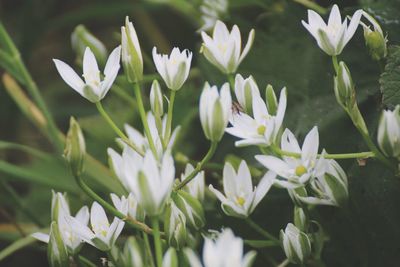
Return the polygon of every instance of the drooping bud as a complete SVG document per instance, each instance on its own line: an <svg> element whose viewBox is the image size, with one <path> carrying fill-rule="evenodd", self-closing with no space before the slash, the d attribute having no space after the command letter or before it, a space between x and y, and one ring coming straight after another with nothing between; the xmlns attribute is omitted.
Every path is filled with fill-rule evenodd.
<svg viewBox="0 0 400 267"><path fill-rule="evenodd" d="M285 231L281 230L280 235L281 243L287 258L290 262L298 264L302 264L307 260L311 253L311 243L309 237L305 233L301 231L295 226L291 222L286 226Z"/></svg>
<svg viewBox="0 0 400 267"><path fill-rule="evenodd" d="M268 111L270 114L271 115L275 116L277 112L278 105L278 101L275 93L273 89L272 85L268 84L266 88L266 102Z"/></svg>
<svg viewBox="0 0 400 267"><path fill-rule="evenodd" d="M51 267L69 267L69 259L66 246L65 245L62 239L57 222L53 221L51 224L49 240L47 251L48 261Z"/></svg>
<svg viewBox="0 0 400 267"><path fill-rule="evenodd" d="M70 127L67 134L64 153L64 157L67 161L71 169L73 175L78 176L82 174L84 167L84 161L86 152L85 141L80 127L77 121L72 117L70 119Z"/></svg>
<svg viewBox="0 0 400 267"><path fill-rule="evenodd" d="M387 110L383 111L380 120L378 129L378 133L377 137L379 146L382 152L387 156L396 158L400 158L400 105L397 105L393 111Z"/></svg>
<svg viewBox="0 0 400 267"><path fill-rule="evenodd" d="M128 81L132 83L137 82L142 80L143 76L143 60L141 52L140 46L136 32L132 22L129 21L129 17L126 17L125 26L121 26L121 33L122 55L122 61L124 68Z"/></svg>
<svg viewBox="0 0 400 267"><path fill-rule="evenodd" d="M172 202L166 207L165 215L164 230L168 242L170 245L179 249L185 246L187 239L186 220L185 216L181 210Z"/></svg>
<svg viewBox="0 0 400 267"><path fill-rule="evenodd" d="M154 80L151 87L150 94L150 101L151 109L153 113L156 117L160 117L164 114L163 103L163 97L160 86L159 82L156 80Z"/></svg>
<svg viewBox="0 0 400 267"><path fill-rule="evenodd" d="M367 47L372 58L377 61L381 60L387 56L387 39L384 35L382 29L377 21L370 15L367 12L363 11L363 15L369 22L373 26L373 30L367 25L361 22L359 23L363 26L365 43Z"/></svg>
<svg viewBox="0 0 400 267"><path fill-rule="evenodd" d="M104 44L98 39L89 31L88 31L84 25L78 25L74 30L71 36L72 47L77 54L77 59L82 59L85 51L88 46L92 51L100 65L103 66L105 65L108 53L106 48Z"/></svg>
<svg viewBox="0 0 400 267"><path fill-rule="evenodd" d="M339 104L345 108L345 109L351 107L352 103L354 100L354 86L349 69L348 68L345 63L341 61L339 64L338 72L334 79L334 89L336 98Z"/></svg>
<svg viewBox="0 0 400 267"><path fill-rule="evenodd" d="M188 224L195 229L201 229L205 224L205 217L203 207L198 199L191 195L187 192L181 190L173 195L173 200L176 205L184 215Z"/></svg>

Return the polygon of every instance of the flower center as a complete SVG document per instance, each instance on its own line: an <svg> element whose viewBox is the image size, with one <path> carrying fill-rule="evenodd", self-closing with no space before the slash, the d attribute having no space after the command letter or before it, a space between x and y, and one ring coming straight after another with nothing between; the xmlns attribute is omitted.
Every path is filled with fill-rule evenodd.
<svg viewBox="0 0 400 267"><path fill-rule="evenodd" d="M264 134L266 130L266 126L262 125L257 128L257 133L260 135L264 135Z"/></svg>
<svg viewBox="0 0 400 267"><path fill-rule="evenodd" d="M228 47L226 43L219 43L217 46L221 53L222 51L223 55L227 50L227 46Z"/></svg>
<svg viewBox="0 0 400 267"><path fill-rule="evenodd" d="M295 170L295 174L298 176L301 176L307 172L307 170L305 166L301 165L297 166Z"/></svg>
<svg viewBox="0 0 400 267"><path fill-rule="evenodd" d="M242 197L237 197L236 200L237 204L240 204L238 205L243 206L245 202L245 199Z"/></svg>

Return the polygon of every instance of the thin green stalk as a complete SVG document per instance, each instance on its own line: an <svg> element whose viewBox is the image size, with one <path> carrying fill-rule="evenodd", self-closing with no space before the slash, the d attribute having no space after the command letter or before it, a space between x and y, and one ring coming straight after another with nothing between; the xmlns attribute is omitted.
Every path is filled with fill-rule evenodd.
<svg viewBox="0 0 400 267"><path fill-rule="evenodd" d="M327 159L352 159L357 158L361 159L366 158L376 157L375 153L371 151L366 151L368 152L349 153L335 154L320 154L316 155L319 157L323 157ZM278 146L275 145L271 145L271 149L276 153L282 156L287 156L291 157L300 158L302 154L293 152L281 150Z"/></svg>
<svg viewBox="0 0 400 267"><path fill-rule="evenodd" d="M235 86L235 79L234 74L227 74L227 78L229 82L231 89L232 90L234 90Z"/></svg>
<svg viewBox="0 0 400 267"><path fill-rule="evenodd" d="M338 72L339 66L337 56L332 56L332 61L336 75Z"/></svg>
<svg viewBox="0 0 400 267"><path fill-rule="evenodd" d="M162 267L162 256L163 258L162 246L161 242L159 224L158 217L154 217L152 218L151 218L153 230L154 243L156 256L157 267Z"/></svg>
<svg viewBox="0 0 400 267"><path fill-rule="evenodd" d="M359 129L360 132L364 140L369 148L370 149L372 150L372 153L374 153L375 157L383 163L392 169L397 170L397 169L390 161L390 160L383 155L376 146L371 139L368 133L366 133Z"/></svg>
<svg viewBox="0 0 400 267"><path fill-rule="evenodd" d="M137 104L144 129L151 150L156 158L158 157L157 152L150 130L148 123L147 118L142 99L140 86L139 83L133 83L133 87L136 98Z"/></svg>
<svg viewBox="0 0 400 267"><path fill-rule="evenodd" d="M145 249L145 253L146 257L145 256L146 262L146 264L149 263L151 267L154 267L154 262L152 253L149 240L147 233L143 232L143 237Z"/></svg>
<svg viewBox="0 0 400 267"><path fill-rule="evenodd" d="M102 198L96 193L88 186L86 184L82 179L80 176L75 176L75 179L78 184L83 191L90 197L94 200L98 202L104 208L115 216L126 222L127 224L136 229L140 230L149 234L153 234L153 230L145 224L125 215L119 211Z"/></svg>
<svg viewBox="0 0 400 267"><path fill-rule="evenodd" d="M287 259L286 259L280 263L277 267L285 267L290 264L289 260Z"/></svg>
<svg viewBox="0 0 400 267"><path fill-rule="evenodd" d="M280 240L275 237L267 231L261 227L251 219L248 216L245 220L249 226L255 230L257 232L263 236L276 243L276 244L280 244Z"/></svg>
<svg viewBox="0 0 400 267"><path fill-rule="evenodd" d="M170 137L171 135L172 121L174 104L175 100L176 92L175 90L171 90L170 95L169 103L168 107L167 120L166 129L164 135L164 143L166 146L169 142Z"/></svg>
<svg viewBox="0 0 400 267"><path fill-rule="evenodd" d="M207 153L202 160L198 163L196 167L185 179L174 188L175 191L177 191L181 189L193 179L201 170L204 164L205 164L211 159L215 152L218 144L218 142L211 142L210 148L209 149Z"/></svg>
<svg viewBox="0 0 400 267"><path fill-rule="evenodd" d="M96 106L99 112L104 119L118 136L128 145L134 150L143 156L144 154L142 150L137 147L134 143L130 141L128 137L121 131L104 109L100 101L98 102L96 102Z"/></svg>

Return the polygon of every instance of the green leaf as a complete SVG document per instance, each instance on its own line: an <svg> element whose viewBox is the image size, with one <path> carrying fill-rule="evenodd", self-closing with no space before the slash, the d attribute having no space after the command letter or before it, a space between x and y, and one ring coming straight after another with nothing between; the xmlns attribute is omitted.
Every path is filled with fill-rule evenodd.
<svg viewBox="0 0 400 267"><path fill-rule="evenodd" d="M385 71L382 74L380 79L381 91L383 95L383 103L388 106L392 107L400 103L400 46L390 46L388 54L387 63L385 67Z"/></svg>
<svg viewBox="0 0 400 267"><path fill-rule="evenodd" d="M18 251L36 242L36 239L30 236L29 236L19 239L7 247L0 251L0 262L17 251Z"/></svg>

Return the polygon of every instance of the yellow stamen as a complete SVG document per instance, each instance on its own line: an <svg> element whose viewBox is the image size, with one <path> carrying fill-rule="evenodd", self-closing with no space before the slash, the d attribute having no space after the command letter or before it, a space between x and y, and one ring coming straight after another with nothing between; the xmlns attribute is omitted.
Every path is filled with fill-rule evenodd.
<svg viewBox="0 0 400 267"><path fill-rule="evenodd" d="M241 197L237 197L236 201L238 205L239 204L241 206L243 206L245 202L245 199Z"/></svg>
<svg viewBox="0 0 400 267"><path fill-rule="evenodd" d="M260 135L264 135L264 134L266 130L266 126L262 125L257 128L257 133Z"/></svg>
<svg viewBox="0 0 400 267"><path fill-rule="evenodd" d="M295 170L295 174L298 176L300 176L306 173L307 171L306 167L302 166L304 165L300 165L298 166L297 166Z"/></svg>

